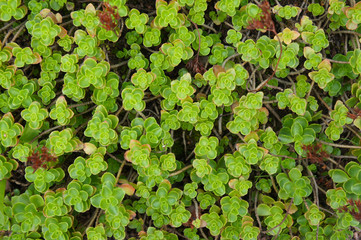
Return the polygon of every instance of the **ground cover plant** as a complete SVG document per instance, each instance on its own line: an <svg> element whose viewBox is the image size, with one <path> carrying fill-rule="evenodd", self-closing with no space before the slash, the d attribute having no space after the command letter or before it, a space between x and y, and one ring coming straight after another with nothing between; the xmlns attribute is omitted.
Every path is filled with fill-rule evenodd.
<svg viewBox="0 0 361 240"><path fill-rule="evenodd" d="M276 1L234 0L84 0L80 1L54 0L0 0L0 239L28 239L62 240L139 239L241 240L270 239L291 240L332 239L360 239L361 227L361 2L353 0Z"/></svg>

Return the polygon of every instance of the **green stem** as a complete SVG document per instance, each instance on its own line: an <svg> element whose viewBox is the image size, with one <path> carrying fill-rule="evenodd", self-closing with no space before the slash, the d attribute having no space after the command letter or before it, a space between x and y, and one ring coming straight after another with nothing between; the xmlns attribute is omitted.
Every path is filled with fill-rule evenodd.
<svg viewBox="0 0 361 240"><path fill-rule="evenodd" d="M0 211L3 212L4 212L4 205L3 205L5 194L6 183L7 181L8 180L4 179L0 181Z"/></svg>

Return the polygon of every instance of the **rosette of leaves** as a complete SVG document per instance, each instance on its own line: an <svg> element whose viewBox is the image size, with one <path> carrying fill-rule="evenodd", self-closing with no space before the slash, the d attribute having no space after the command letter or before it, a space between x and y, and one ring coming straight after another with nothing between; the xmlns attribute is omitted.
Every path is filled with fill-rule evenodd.
<svg viewBox="0 0 361 240"><path fill-rule="evenodd" d="M170 43L163 43L160 49L162 53L166 55L166 61L168 61L171 67L175 67L179 65L180 64L182 60L186 60L190 59L193 55L193 50L185 45L182 40L178 39L177 39Z"/></svg>
<svg viewBox="0 0 361 240"><path fill-rule="evenodd" d="M305 117L299 116L293 119L289 114L288 117L285 117L282 122L284 127L280 131L278 137L281 142L282 143L286 144L294 142L294 146L296 151L301 156L303 152L302 145L308 145L314 142L316 137L316 133L319 133L321 129L320 125L314 124L309 125L308 121Z"/></svg>
<svg viewBox="0 0 361 240"><path fill-rule="evenodd" d="M180 121L187 122L194 124L198 121L200 109L197 103L192 103L188 101L185 101L182 105L182 109L178 112L177 116Z"/></svg>
<svg viewBox="0 0 361 240"><path fill-rule="evenodd" d="M81 143L78 138L74 138L73 131L69 128L67 128L63 130L59 132L60 131L54 131L50 134L48 139L46 143L47 148L51 150L51 153L55 155L56 156L60 156L64 154L64 153L68 153L76 150L80 148L81 148Z"/></svg>
<svg viewBox="0 0 361 240"><path fill-rule="evenodd" d="M35 17L33 21L29 21L25 24L30 34L33 36L32 41L37 40L39 40L41 45L48 46L53 44L55 40L55 37L61 34L62 30L62 28L55 23L53 19L49 16L43 19L42 19Z"/></svg>
<svg viewBox="0 0 361 240"><path fill-rule="evenodd" d="M161 128L154 117L149 117L144 121L139 119L139 124L144 127L145 131L141 136L139 140L142 144L149 144L152 148L156 148L162 141L163 138L164 140L167 136L167 133Z"/></svg>
<svg viewBox="0 0 361 240"><path fill-rule="evenodd" d="M265 154L267 151L266 149L259 147L258 148L257 142L255 139L251 138L247 143L243 144L238 144L237 146L238 150L244 158L247 164L252 165L257 164L257 162L262 160L263 159Z"/></svg>
<svg viewBox="0 0 361 240"><path fill-rule="evenodd" d="M74 39L75 43L79 46L73 51L81 58L82 58L86 56L91 57L98 57L100 56L102 52L100 48L98 47L99 43L96 38L93 37L87 34L85 31L81 30L77 30L74 34Z"/></svg>
<svg viewBox="0 0 361 240"><path fill-rule="evenodd" d="M77 72L77 71L79 67L77 63L78 63L78 55L74 54L67 54L61 57L61 63L60 70L64 72L74 73Z"/></svg>
<svg viewBox="0 0 361 240"><path fill-rule="evenodd" d="M286 77L289 73L289 69L287 69L287 67L291 68L295 68L298 66L299 62L298 54L299 50L299 44L294 42L289 44L285 47L283 45L283 52L281 57L279 63L276 73L276 76L282 77ZM280 46L278 45L276 49L276 58L278 59L280 56ZM275 58L274 62L278 61Z"/></svg>
<svg viewBox="0 0 361 240"><path fill-rule="evenodd" d="M361 5L359 2L352 7L348 7L345 9L344 10L346 17L347 15L348 20L346 24L347 29L351 30L355 30L361 22Z"/></svg>
<svg viewBox="0 0 361 240"><path fill-rule="evenodd" d="M185 21L185 17L182 13L178 13L180 7L178 2L173 0L168 4L166 1L162 0L157 0L156 3L156 16L153 21L152 23L155 27L159 28L163 28L168 26L168 25L174 29L176 29L183 25Z"/></svg>
<svg viewBox="0 0 361 240"><path fill-rule="evenodd" d="M204 16L208 6L207 5L207 1L205 0L195 0L193 7L190 10L188 16L194 22L199 25L203 25L205 22L205 18ZM226 14L221 14L223 17L224 19Z"/></svg>
<svg viewBox="0 0 361 240"><path fill-rule="evenodd" d="M10 46L12 49L12 53L15 58L14 65L19 68L26 66L24 65L27 64L36 64L41 62L43 60L42 59L38 53L34 53L31 49L30 47L21 48L20 46L15 43L12 43L7 46Z"/></svg>
<svg viewBox="0 0 361 240"><path fill-rule="evenodd" d="M38 91L38 95L41 99L43 104L48 105L51 101L56 95L54 91L53 92L54 86L54 85L50 83L45 83L42 88Z"/></svg>
<svg viewBox="0 0 361 240"><path fill-rule="evenodd" d="M280 167L280 159L277 157L267 154L262 160L259 166L261 170L264 170L270 175L276 174Z"/></svg>
<svg viewBox="0 0 361 240"><path fill-rule="evenodd" d="M242 33L239 32L233 29L229 29L227 33L226 42L233 45L234 46L236 46L239 41L240 43L240 41L242 37Z"/></svg>
<svg viewBox="0 0 361 240"><path fill-rule="evenodd" d="M140 88L137 88L131 85L127 85L123 90L121 94L123 101L124 110L129 111L133 109L134 109L137 111L143 111L145 107L145 102L143 101L144 93Z"/></svg>
<svg viewBox="0 0 361 240"><path fill-rule="evenodd" d="M88 122L86 130L84 132L85 136L94 138L97 142L104 146L110 145L111 144L115 144L118 140L118 134L114 129L118 124L119 120L117 116L112 115L108 115L107 109L103 105L99 105L95 110L92 119Z"/></svg>
<svg viewBox="0 0 361 240"><path fill-rule="evenodd" d="M317 206L318 205L312 204L309 208L307 212L304 214L305 218L306 218L311 226L316 226L325 218L325 214L321 211L320 210Z"/></svg>
<svg viewBox="0 0 361 240"><path fill-rule="evenodd" d="M184 204L182 203L175 208L170 216L170 221L171 225L175 227L179 227L183 224L187 222L191 216L191 213L187 210L185 208Z"/></svg>
<svg viewBox="0 0 361 240"><path fill-rule="evenodd" d="M40 103L35 101L36 102L31 103L29 107L28 108L23 110L21 113L22 118L29 123L29 126L33 129L40 129L43 124L44 120L48 117L48 113L46 109L45 108L41 108L41 104Z"/></svg>
<svg viewBox="0 0 361 240"><path fill-rule="evenodd" d="M222 198L220 202L223 214L225 215L228 222L235 222L239 216L244 217L248 212L249 203L244 200L242 200L236 196L232 197L227 196Z"/></svg>
<svg viewBox="0 0 361 240"><path fill-rule="evenodd" d="M97 63L96 60L95 60L91 58L87 58L84 62L80 69L80 70L77 74L77 80L80 87L85 88L90 87L88 86L92 85L96 88L101 89L105 87L106 80L106 76L110 70L110 66L108 62L104 61Z"/></svg>
<svg viewBox="0 0 361 240"><path fill-rule="evenodd" d="M202 56L206 56L210 53L212 45L214 44L213 38L209 35L205 36L201 35L203 34L203 32L200 28L199 31L199 35L197 30L192 31L195 35L196 36L200 35L200 46L199 55ZM199 37L196 37L192 44L192 48L196 51L198 51L199 47Z"/></svg>
<svg viewBox="0 0 361 240"><path fill-rule="evenodd" d="M21 0L13 0L11 1L0 1L0 20L5 22L9 21L13 17L17 20L19 20L23 18L26 14L28 10L28 9L25 5L21 5Z"/></svg>
<svg viewBox="0 0 361 240"><path fill-rule="evenodd" d="M292 18L292 17L296 17L300 12L302 10L298 7L293 6L289 5L284 6L276 5L277 6L273 7L273 12L275 12L279 17L284 18L288 20Z"/></svg>
<svg viewBox="0 0 361 240"><path fill-rule="evenodd" d="M13 232L20 232L25 233L35 231L37 230L39 226L45 222L45 217L40 209L44 206L44 201L42 197L38 194L34 194L32 195L28 193L25 193L18 196L14 196L12 199L12 211L16 222L12 227Z"/></svg>
<svg viewBox="0 0 361 240"><path fill-rule="evenodd" d="M221 168L217 171L214 171L207 175L208 176L203 177L201 181L204 186L204 190L207 191L211 191L217 196L222 196L224 195L226 190L225 186L228 182L229 181L229 177L225 169Z"/></svg>
<svg viewBox="0 0 361 240"><path fill-rule="evenodd" d="M77 157L71 165L69 166L68 171L71 178L79 180L80 182L87 183L87 178L89 181L89 177L91 176L91 174L90 170L86 164L86 160L82 157Z"/></svg>
<svg viewBox="0 0 361 240"><path fill-rule="evenodd" d="M278 35L281 40L282 41L286 44L288 45L289 44L293 41L297 39L300 35L300 33L296 31L293 31L288 28L286 28L282 31L283 32L278 34Z"/></svg>
<svg viewBox="0 0 361 240"><path fill-rule="evenodd" d="M195 89L191 86L192 80L190 73L185 73L187 74L182 75L180 79L178 80L173 80L171 83L171 89L176 95L179 100L183 100L192 95L195 91Z"/></svg>
<svg viewBox="0 0 361 240"><path fill-rule="evenodd" d="M309 70L313 68L315 70L319 69L318 68L318 65L321 63L322 59L322 54L320 53L316 53L313 49L309 47L305 47L303 53L304 51L304 55L307 60L304 63L304 67Z"/></svg>
<svg viewBox="0 0 361 240"><path fill-rule="evenodd" d="M25 84L20 88L19 86L19 88L15 86L12 87L8 90L9 98L8 104L11 109L16 109L20 107L27 108L28 108L33 101L32 98L32 94L34 93L35 89L36 86L34 82L29 82Z"/></svg>
<svg viewBox="0 0 361 240"><path fill-rule="evenodd" d="M42 227L42 231L44 235L44 238L48 240L65 239L69 238L70 236L68 229L72 227L73 225L73 216L70 216L66 215L68 216L54 217L50 218L46 218L45 223Z"/></svg>
<svg viewBox="0 0 361 240"><path fill-rule="evenodd" d="M209 213L203 214L200 219L206 222L206 226L209 230L212 236L216 236L220 234L221 232L221 230L227 222L227 220L223 215L219 215L216 211L214 211Z"/></svg>
<svg viewBox="0 0 361 240"><path fill-rule="evenodd" d="M115 176L110 173L106 172L101 178L101 187L97 193L90 199L92 205L97 208L100 208L108 213L115 215L119 213L119 208L118 206L122 201L125 195L125 193L123 189L119 187L116 186L116 180Z"/></svg>
<svg viewBox="0 0 361 240"><path fill-rule="evenodd" d="M16 71L16 67L14 66L2 66L4 65L0 66L0 86L6 89L10 89L15 83L14 80L13 76L14 77Z"/></svg>
<svg viewBox="0 0 361 240"><path fill-rule="evenodd" d="M271 127L267 127L265 131L260 131L260 139L263 143L263 147L264 147L269 150L274 149L275 149L279 148L277 147L282 145L279 141L277 136L273 129Z"/></svg>
<svg viewBox="0 0 361 240"><path fill-rule="evenodd" d="M163 88L160 93L162 94L160 95L164 98L161 103L161 106L163 110L169 110L167 111L173 110L176 104L179 103L179 99L178 99L176 94L172 91L170 87L163 87Z"/></svg>
<svg viewBox="0 0 361 240"><path fill-rule="evenodd" d="M329 42L325 34L323 29L319 29L315 32L302 32L302 34L301 35L303 40L307 43L311 45L312 49L316 52L318 52L325 48L326 48L329 46Z"/></svg>
<svg viewBox="0 0 361 240"><path fill-rule="evenodd" d="M126 234L125 227L128 226L130 218L130 214L132 214L132 211L128 210L127 211L123 205L119 205L118 215L115 215L107 213L105 217L106 217L106 229L109 230L109 227L113 233L114 238L120 239L124 239Z"/></svg>
<svg viewBox="0 0 361 240"><path fill-rule="evenodd" d="M242 219L242 230L240 234L241 239L248 240L258 239L257 238L260 232L260 229L257 227L253 226L253 220L252 218L248 216L244 216Z"/></svg>
<svg viewBox="0 0 361 240"><path fill-rule="evenodd" d="M147 200L147 213L151 213L152 217L152 218L156 218L155 212L156 213L160 213L166 216L170 216L172 213L173 207L175 207L182 196L182 192L181 190L177 188L173 188L168 180L163 180L163 182L159 184L159 186L156 192L152 192L150 196Z"/></svg>
<svg viewBox="0 0 361 240"><path fill-rule="evenodd" d="M249 190L253 185L251 181L247 180L243 177L238 178L240 179L231 179L228 184L231 189L233 189L235 190L230 193L231 196L238 196L238 197L247 195Z"/></svg>
<svg viewBox="0 0 361 240"><path fill-rule="evenodd" d="M328 174L332 179L335 183L339 184L347 194L348 197L352 197L352 196L356 197L360 195L361 195L358 189L361 185L361 181L359 180L358 176L361 171L361 168L359 164L355 162L350 162L345 166L345 170L337 169L331 169ZM339 202L343 203L345 199L342 194L338 196L340 198Z"/></svg>
<svg viewBox="0 0 361 240"><path fill-rule="evenodd" d="M143 126L139 125L133 125L133 121L134 123L135 121L134 119L132 122L132 127L125 127L121 130L119 139L121 147L125 150L129 149L129 145L131 140L133 139L136 140L140 137L143 132Z"/></svg>
<svg viewBox="0 0 361 240"><path fill-rule="evenodd" d="M338 209L344 206L348 203L346 191L341 187L339 187L335 189L329 189L326 194L327 198L327 204L333 209ZM332 177L333 175L336 180L338 176L345 176L342 172L338 172L338 174L336 173L332 173ZM340 177L338 180L342 180Z"/></svg>
<svg viewBox="0 0 361 240"><path fill-rule="evenodd" d="M233 49L228 47L226 49L223 44L219 43L218 43L214 45L213 46L211 52L212 53L209 57L209 63L213 65L217 64L221 64L228 56L234 54L234 50Z"/></svg>
<svg viewBox="0 0 361 240"><path fill-rule="evenodd" d="M11 59L12 55L12 49L10 47L6 46L2 46L1 48L0 46L0 66L2 66L2 64L7 62ZM1 42L0 40L0 44L2 44Z"/></svg>
<svg viewBox="0 0 361 240"><path fill-rule="evenodd" d="M0 180L7 179L11 177L11 171L16 170L18 166L18 162L13 159L7 159L5 156L1 155L0 156Z"/></svg>
<svg viewBox="0 0 361 240"><path fill-rule="evenodd" d="M65 36L61 36L61 38L57 40L58 45L63 48L64 51L69 52L71 50L72 46L72 45L74 42L74 38L72 36L66 35Z"/></svg>
<svg viewBox="0 0 361 240"><path fill-rule="evenodd" d="M42 193L46 192L49 188L49 187L53 185L54 182L59 182L63 179L65 175L64 171L60 168L54 168L47 170L41 167L37 169L36 168L36 172L33 167L30 166L25 168L25 179L29 182L33 182L36 190Z"/></svg>
<svg viewBox="0 0 361 240"><path fill-rule="evenodd" d="M191 46L191 44L195 41L196 37L195 33L191 31L189 31L187 27L183 26L177 28L175 33L173 33L169 36L169 40L172 42L177 39L183 40L182 41L187 47Z"/></svg>
<svg viewBox="0 0 361 240"><path fill-rule="evenodd" d="M307 100L303 98L299 97L296 94L295 95L291 89L286 89L282 92L278 92L276 95L276 99L278 100L278 105L280 109L284 109L287 106L294 112L298 115L305 115L307 104Z"/></svg>
<svg viewBox="0 0 361 240"><path fill-rule="evenodd" d="M162 110L161 113L161 128L165 130L165 131L169 131L170 129L175 130L179 129L181 127L181 123L179 121L177 117L177 113L179 113L175 110L169 111L169 112Z"/></svg>
<svg viewBox="0 0 361 240"><path fill-rule="evenodd" d="M312 188L310 184L310 179L302 175L301 171L297 168L293 168L289 171L288 176L284 173L279 173L276 177L277 183L279 184L280 188L278 195L281 199L286 200L289 198L293 198L293 201L296 206L301 204L302 202L303 204L303 198L309 196L312 192Z"/></svg>
<svg viewBox="0 0 361 240"><path fill-rule="evenodd" d="M65 190L64 188L60 189L57 189L56 193L50 190L48 191L44 194L45 205L43 211L43 212L46 217L63 216L70 210L70 207L65 205L63 199L63 194Z"/></svg>
<svg viewBox="0 0 361 240"><path fill-rule="evenodd" d="M90 227L86 229L86 231L87 239L92 240L104 239L108 238L106 236L105 229L103 225L104 224L100 224L95 227Z"/></svg>
<svg viewBox="0 0 361 240"><path fill-rule="evenodd" d="M64 95L65 95L75 101L78 102L85 97L85 90L78 85L78 82L75 74L67 73L66 73L64 77L64 82L62 91Z"/></svg>
<svg viewBox="0 0 361 240"><path fill-rule="evenodd" d="M219 141L217 137L209 137L202 136L199 140L198 144L197 142L194 152L195 150L195 155L199 157L205 157L209 159L215 159L217 156L217 146L219 145Z"/></svg>
<svg viewBox="0 0 361 240"><path fill-rule="evenodd" d="M231 17L235 15L238 8L241 2L240 0L220 0L215 4L215 8L218 10L220 10L226 13Z"/></svg>
<svg viewBox="0 0 361 240"><path fill-rule="evenodd" d="M28 157L31 155L31 145L27 143L23 143L25 144L17 144L12 150L12 157L16 159L17 159L22 162L26 162Z"/></svg>
<svg viewBox="0 0 361 240"><path fill-rule="evenodd" d="M24 127L18 123L14 123L14 118L13 116L10 112L4 115L3 115L0 121L0 141L1 143L5 148L15 146L18 142L18 135L19 137L23 133Z"/></svg>
<svg viewBox="0 0 361 240"><path fill-rule="evenodd" d="M97 175L101 172L104 171L108 168L108 166L107 162L104 161L104 155L106 151L104 147L101 147L86 160L86 166L89 170L91 174L96 175Z"/></svg>
<svg viewBox="0 0 361 240"><path fill-rule="evenodd" d="M134 86L139 88L143 91L147 89L155 79L156 77L156 75L152 72L146 72L146 70L142 69L138 69L137 72L132 75L131 80L131 81L134 85Z"/></svg>
<svg viewBox="0 0 361 240"><path fill-rule="evenodd" d="M237 52L242 55L241 56L242 60L245 61L253 63L261 56L261 52L260 51L257 47L255 42L251 39L249 39L244 42L239 42L237 45Z"/></svg>
<svg viewBox="0 0 361 240"><path fill-rule="evenodd" d="M97 15L96 10L93 4L91 4L91 3L87 5L85 9L82 9L78 11L75 11L71 12L71 17L73 21L74 26L81 26L81 25L85 27L90 36L94 37L96 34L96 30L100 23L99 17Z"/></svg>
<svg viewBox="0 0 361 240"><path fill-rule="evenodd" d="M216 87L220 89L226 89L230 91L232 91L235 89L236 85L236 72L234 68L230 68L225 72L220 72L217 76ZM213 85L212 83L211 85Z"/></svg>
<svg viewBox="0 0 361 240"><path fill-rule="evenodd" d="M347 124L351 124L353 121L352 119L348 117L347 112L348 114L348 109L344 105L342 101L338 100L336 103L333 111L331 111L330 116L333 120L329 125L325 131L325 134L332 140L337 141L340 137L343 131L343 126Z"/></svg>
<svg viewBox="0 0 361 240"><path fill-rule="evenodd" d="M224 155L224 159L228 173L234 177L247 176L252 172L250 171L252 171L250 167L246 162L243 156L239 151L237 151L232 154L226 154Z"/></svg>
<svg viewBox="0 0 361 240"><path fill-rule="evenodd" d="M276 40L272 40L266 36L263 36L259 38L256 43L256 46L262 53L257 60L260 66L265 69L269 67L272 59L276 53L276 46L278 45Z"/></svg>
<svg viewBox="0 0 361 240"><path fill-rule="evenodd" d="M125 22L126 25L128 29L135 29L135 31L139 34L144 34L147 28L146 29L146 25L149 19L148 15L144 13L140 14L140 13L137 9L133 9L129 12L128 17Z"/></svg>
<svg viewBox="0 0 361 240"><path fill-rule="evenodd" d="M60 96L57 100L54 108L51 110L49 115L51 119L56 120L57 120L60 125L65 125L69 124L71 118L73 117L74 113L72 110L67 107L67 102L65 98L66 97Z"/></svg>
<svg viewBox="0 0 361 240"><path fill-rule="evenodd" d="M142 167L148 167L150 162L150 156L151 148L149 144L144 144L142 145L139 141L131 139L130 144L129 143L130 150L129 150L125 153L124 157L127 161L131 162L135 165L138 165Z"/></svg>
<svg viewBox="0 0 361 240"><path fill-rule="evenodd" d="M148 27L144 34L143 41L143 45L146 47L158 46L161 42L161 33L159 29L157 28Z"/></svg>
<svg viewBox="0 0 361 240"><path fill-rule="evenodd" d="M232 133L236 134L240 132L244 135L248 135L252 131L258 129L260 123L264 124L267 122L268 110L262 107L263 92L259 92L257 93L248 93L247 96L242 96L239 100L238 106L237 106L232 110L235 116L234 120L228 122L226 126Z"/></svg>
<svg viewBox="0 0 361 240"><path fill-rule="evenodd" d="M259 216L265 216L267 217L263 220L267 227L267 230L271 230L267 234L273 235L277 235L279 231L280 231L285 228L292 225L293 221L291 215L289 214L286 216L283 212L283 208L284 208L283 204L281 204L273 203L275 204L271 207L265 204L260 204L257 208L256 210Z"/></svg>
<svg viewBox="0 0 361 240"><path fill-rule="evenodd" d="M318 65L318 71L315 71L311 72L308 74L311 79L317 83L320 88L324 89L334 78L334 74L330 73L331 69L331 65L329 60L325 59Z"/></svg>
<svg viewBox="0 0 361 240"><path fill-rule="evenodd" d="M84 184L76 180L74 180L68 184L66 191L63 192L64 203L69 206L73 206L76 211L79 212L84 212L90 209L90 197L94 194L95 190L95 187L88 184Z"/></svg>
<svg viewBox="0 0 361 240"><path fill-rule="evenodd" d="M352 54L349 60L350 66L351 64L352 69L355 74L361 74L361 66L360 62L361 56L361 50L357 49L356 48L353 52L352 50ZM349 54L351 52L350 50Z"/></svg>
<svg viewBox="0 0 361 240"><path fill-rule="evenodd" d="M92 100L98 105L106 104L107 100L115 99L115 98L119 96L119 91L118 87L119 83L119 76L113 72L109 72L106 77L106 80L105 87L100 89L94 89L92 97Z"/></svg>

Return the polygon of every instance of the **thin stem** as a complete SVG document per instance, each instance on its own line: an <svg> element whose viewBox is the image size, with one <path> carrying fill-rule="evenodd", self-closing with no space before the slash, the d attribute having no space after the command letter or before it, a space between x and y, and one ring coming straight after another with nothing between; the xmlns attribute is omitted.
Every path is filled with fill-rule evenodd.
<svg viewBox="0 0 361 240"><path fill-rule="evenodd" d="M168 177L172 177L177 175L187 170L193 166L192 164L189 165L179 170L168 175Z"/></svg>
<svg viewBox="0 0 361 240"><path fill-rule="evenodd" d="M52 131L63 127L65 126L59 125L57 126L56 126L52 128L48 129L41 133L37 136L31 140L30 144L36 140L37 139L48 133L52 132Z"/></svg>
<svg viewBox="0 0 361 240"><path fill-rule="evenodd" d="M342 148L358 149L361 149L361 146L348 145L344 145L333 143L323 141L319 139L316 139L323 144L335 147Z"/></svg>
<svg viewBox="0 0 361 240"><path fill-rule="evenodd" d="M112 69L120 67L125 65L129 62L128 61L124 61L117 64L113 65L112 66L111 64L110 69Z"/></svg>
<svg viewBox="0 0 361 240"><path fill-rule="evenodd" d="M341 61L330 59L326 59L329 61L334 63L343 64L349 64L349 62L345 61Z"/></svg>

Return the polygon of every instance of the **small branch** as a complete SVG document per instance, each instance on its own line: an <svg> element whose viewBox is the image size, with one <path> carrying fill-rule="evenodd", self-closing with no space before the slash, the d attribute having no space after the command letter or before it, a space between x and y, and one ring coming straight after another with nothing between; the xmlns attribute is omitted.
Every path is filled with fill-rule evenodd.
<svg viewBox="0 0 361 240"><path fill-rule="evenodd" d="M194 166L191 164L179 170L168 175L168 177L172 177L182 173L183 172L187 170L192 167Z"/></svg>
<svg viewBox="0 0 361 240"><path fill-rule="evenodd" d="M52 132L52 131L63 127L65 126L59 125L57 126L56 126L52 128L48 129L41 133L30 141L30 144L36 140L37 139L48 133Z"/></svg>
<svg viewBox="0 0 361 240"><path fill-rule="evenodd" d="M128 63L128 59L127 61L124 61L117 64L113 65L110 66L110 69L114 69L125 65Z"/></svg>
<svg viewBox="0 0 361 240"><path fill-rule="evenodd" d="M344 64L348 64L350 63L345 61L341 61L330 59L326 59L329 61L333 63Z"/></svg>
<svg viewBox="0 0 361 240"><path fill-rule="evenodd" d="M348 149L346 148L355 149L361 149L361 146L349 145L344 145L333 143L322 141L324 140L316 139L323 144L335 147L341 148L345 148Z"/></svg>

